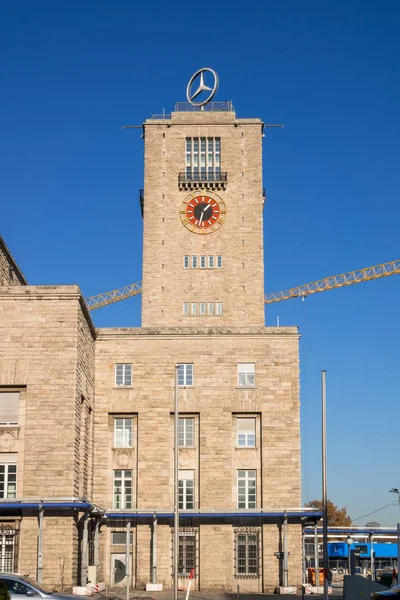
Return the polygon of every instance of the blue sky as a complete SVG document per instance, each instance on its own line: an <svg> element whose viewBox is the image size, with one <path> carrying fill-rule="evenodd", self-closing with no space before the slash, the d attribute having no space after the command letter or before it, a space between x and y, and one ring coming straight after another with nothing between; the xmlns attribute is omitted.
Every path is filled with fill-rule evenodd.
<svg viewBox="0 0 400 600"><path fill-rule="evenodd" d="M142 224L137 193L143 184L143 145L139 130L121 130L124 124L139 125L153 113L172 110L175 102L185 100L186 83L194 71L205 65L216 69L220 78L219 100L233 100L238 117L260 117L267 123L284 123L285 129L268 130L264 145L264 182L268 199L264 212L266 292L277 291L323 277L400 258L398 244L400 165L399 135L400 49L400 4L395 1L248 0L244 3L150 2L30 2L22 0L0 6L0 170L1 232L31 284L79 283L85 297L140 280ZM400 325L398 315L400 277L394 277L266 307L266 324L299 325L301 332L301 386L303 453L303 500L320 497L320 371L327 368L329 497L337 504L346 506L354 519L396 500L387 490L400 486L397 426L399 418L398 374ZM140 298L135 298L92 313L96 326L139 326ZM373 517L383 525L394 525L400 517L396 506L355 522L362 525Z"/></svg>

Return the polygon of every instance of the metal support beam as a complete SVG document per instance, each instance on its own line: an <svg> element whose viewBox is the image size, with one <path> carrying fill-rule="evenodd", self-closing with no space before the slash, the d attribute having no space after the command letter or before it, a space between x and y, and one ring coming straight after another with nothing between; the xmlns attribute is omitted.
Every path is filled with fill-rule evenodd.
<svg viewBox="0 0 400 600"><path fill-rule="evenodd" d="M283 586L288 588L288 537L287 530L288 520L286 514L283 523L283 552L284 556L283 557Z"/></svg>
<svg viewBox="0 0 400 600"><path fill-rule="evenodd" d="M81 565L80 578L81 586L86 586L87 582L87 577L88 555L88 524L89 514L86 510L83 517L83 530L81 552Z"/></svg>
<svg viewBox="0 0 400 600"><path fill-rule="evenodd" d="M327 576L329 567L328 548L328 522L327 499L327 451L326 428L326 371L322 370L322 382L321 380L322 387L322 490L323 512L323 556L324 578L324 600L328 600L328 583Z"/></svg>
<svg viewBox="0 0 400 600"><path fill-rule="evenodd" d="M126 600L129 600L130 587L131 575L131 554L130 550L131 544L130 545L131 533L131 523L132 522L128 521L126 527L126 561L125 559L126 565Z"/></svg>
<svg viewBox="0 0 400 600"><path fill-rule="evenodd" d="M94 534L94 564L96 568L96 573L99 566L99 543L100 523L100 519L97 519L95 523Z"/></svg>
<svg viewBox="0 0 400 600"><path fill-rule="evenodd" d="M44 514L44 510L42 504L40 504L39 507L38 519L39 523L38 537L37 556L37 579L38 583L43 583L43 536Z"/></svg>
<svg viewBox="0 0 400 600"><path fill-rule="evenodd" d="M318 528L317 523L315 523L314 534L314 556L315 578L315 585L319 587L319 562L318 541Z"/></svg>
<svg viewBox="0 0 400 600"><path fill-rule="evenodd" d="M374 581L375 581L375 567L373 543L374 536L372 532L371 531L370 537L370 541L371 549L370 553L371 559L371 580Z"/></svg>
<svg viewBox="0 0 400 600"><path fill-rule="evenodd" d="M179 414L179 401L178 372L179 367L178 363L175 367L175 390L174 413L174 541L173 556L174 560L173 567L173 587L174 589L173 600L178 600L178 574L179 552L179 459L178 436Z"/></svg>
<svg viewBox="0 0 400 600"><path fill-rule="evenodd" d="M155 512L153 517L152 548L152 583L157 583L157 516Z"/></svg>

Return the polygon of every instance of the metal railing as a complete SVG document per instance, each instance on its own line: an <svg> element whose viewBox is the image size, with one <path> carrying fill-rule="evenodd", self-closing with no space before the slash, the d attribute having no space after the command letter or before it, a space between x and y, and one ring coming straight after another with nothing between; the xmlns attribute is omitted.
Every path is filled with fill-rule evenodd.
<svg viewBox="0 0 400 600"><path fill-rule="evenodd" d="M232 101L225 101L223 102L210 102L202 106L195 106L188 102L177 102L175 105L175 112L227 112L234 111Z"/></svg>
<svg viewBox="0 0 400 600"><path fill-rule="evenodd" d="M196 182L207 182L205 181L214 182L227 182L227 172L213 171L212 172L200 173L192 173L180 172L178 179L179 183Z"/></svg>

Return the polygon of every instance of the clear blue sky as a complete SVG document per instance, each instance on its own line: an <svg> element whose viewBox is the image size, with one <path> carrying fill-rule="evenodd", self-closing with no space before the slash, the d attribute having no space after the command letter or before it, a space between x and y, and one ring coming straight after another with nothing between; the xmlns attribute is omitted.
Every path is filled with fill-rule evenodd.
<svg viewBox="0 0 400 600"><path fill-rule="evenodd" d="M122 131L122 124L140 125L150 114L173 109L175 102L184 100L187 80L201 66L212 66L220 76L219 100L233 100L239 117L261 117L265 122L286 124L284 130L269 130L264 143L264 183L269 198L265 209L265 286L268 293L331 275L399 258L400 125L400 3L393 1L333 1L289 0L201 3L177 2L32 1L3 2L0 9L0 164L1 232L31 284L79 283L85 297L140 280L142 224L137 193L143 182L143 146L139 130ZM299 325L301 332L301 385L303 452L303 496L306 501L320 496L320 371L328 369L328 427L329 497L356 518L396 499L387 490L400 486L398 439L399 405L399 276L267 307L267 324ZM139 326L140 298L135 298L92 313L96 326ZM388 526L400 519L397 506L356 522L362 525L372 518Z"/></svg>

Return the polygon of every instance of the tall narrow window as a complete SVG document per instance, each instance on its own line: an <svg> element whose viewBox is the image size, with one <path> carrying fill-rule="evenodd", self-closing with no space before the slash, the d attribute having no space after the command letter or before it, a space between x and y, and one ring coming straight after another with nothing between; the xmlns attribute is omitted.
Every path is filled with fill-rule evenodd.
<svg viewBox="0 0 400 600"><path fill-rule="evenodd" d="M205 267L206 269L206 256L200 256L200 268L204 269Z"/></svg>
<svg viewBox="0 0 400 600"><path fill-rule="evenodd" d="M192 256L192 268L197 268L197 256L193 255L195 256Z"/></svg>
<svg viewBox="0 0 400 600"><path fill-rule="evenodd" d="M179 509L185 510L186 509L194 509L194 470L179 470Z"/></svg>
<svg viewBox="0 0 400 600"><path fill-rule="evenodd" d="M125 509L132 508L132 470L114 470L114 508L119 509Z"/></svg>
<svg viewBox="0 0 400 600"><path fill-rule="evenodd" d="M206 303L200 303L199 307L200 311L199 312L200 316L204 316L206 313Z"/></svg>
<svg viewBox="0 0 400 600"><path fill-rule="evenodd" d="M194 417L186 417L184 418L179 418L178 439L178 443L179 447L194 447Z"/></svg>
<svg viewBox="0 0 400 600"><path fill-rule="evenodd" d="M132 447L133 418L114 418L114 447Z"/></svg>
<svg viewBox="0 0 400 600"><path fill-rule="evenodd" d="M115 386L132 386L132 364L125 364L119 363L121 364L115 364Z"/></svg>
<svg viewBox="0 0 400 600"><path fill-rule="evenodd" d="M208 267L210 268L214 268L214 256L209 256L208 259Z"/></svg>
<svg viewBox="0 0 400 600"><path fill-rule="evenodd" d="M17 455L15 454L10 454L6 459L11 462L0 464L0 498L5 498L12 499L16 498L17 472L17 463L16 465Z"/></svg>
<svg viewBox="0 0 400 600"><path fill-rule="evenodd" d="M183 265L184 269L188 269L189 267L189 256L184 256Z"/></svg>
<svg viewBox="0 0 400 600"><path fill-rule="evenodd" d="M216 179L220 179L221 171L221 140L219 137L215 138L195 137L193 138L186 138L186 145L185 162L186 176L188 180L197 181L206 179L210 181Z"/></svg>
<svg viewBox="0 0 400 600"><path fill-rule="evenodd" d="M186 302L184 303L183 304L183 313L185 316L189 315L189 304L190 303Z"/></svg>
<svg viewBox="0 0 400 600"><path fill-rule="evenodd" d="M256 508L256 470L238 470L237 475L237 483L238 505L238 509L249 509Z"/></svg>
<svg viewBox="0 0 400 600"><path fill-rule="evenodd" d="M251 387L255 386L255 363L238 363L238 386Z"/></svg>
<svg viewBox="0 0 400 600"><path fill-rule="evenodd" d="M208 314L210 315L214 315L214 303L208 303Z"/></svg>
<svg viewBox="0 0 400 600"><path fill-rule="evenodd" d="M257 531L253 533L245 532L235 532L235 559L236 557L235 571L236 577L257 577L259 572L259 544Z"/></svg>
<svg viewBox="0 0 400 600"><path fill-rule="evenodd" d="M217 268L222 268L222 256L217 256Z"/></svg>
<svg viewBox="0 0 400 600"><path fill-rule="evenodd" d="M237 447L255 447L256 437L256 422L255 418L237 418Z"/></svg>
<svg viewBox="0 0 400 600"><path fill-rule="evenodd" d="M220 316L223 314L223 303L216 303L216 313L219 317Z"/></svg>
<svg viewBox="0 0 400 600"><path fill-rule="evenodd" d="M179 549L178 572L179 577L189 577L192 570L196 570L196 533L194 532L179 532Z"/></svg>
<svg viewBox="0 0 400 600"><path fill-rule="evenodd" d="M192 303L191 308L191 314L193 315L197 315L197 303Z"/></svg>
<svg viewBox="0 0 400 600"><path fill-rule="evenodd" d="M179 364L178 369L178 385L181 386L192 386L193 384L193 364Z"/></svg>

